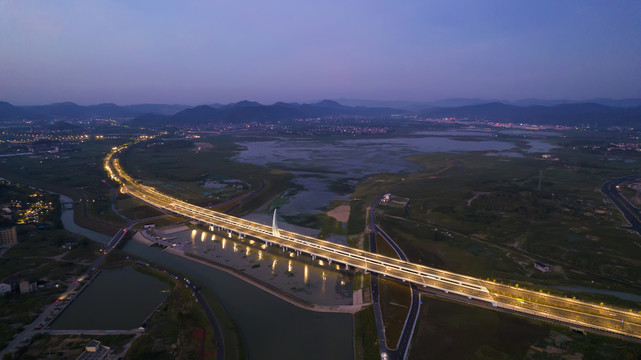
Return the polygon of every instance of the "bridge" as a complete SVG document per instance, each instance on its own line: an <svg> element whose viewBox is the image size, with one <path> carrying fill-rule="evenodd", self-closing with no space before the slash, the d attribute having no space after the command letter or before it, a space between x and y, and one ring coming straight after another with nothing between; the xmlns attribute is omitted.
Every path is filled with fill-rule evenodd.
<svg viewBox="0 0 641 360"><path fill-rule="evenodd" d="M230 237L234 232L240 237L247 236L264 242L263 247L275 245L296 254L307 253L322 266L324 261L342 264L347 268L354 267L419 286L425 289L433 289L449 298L460 299L469 303L487 306L509 312L514 312L541 319L610 335L616 335L637 340L641 340L641 312L599 305L531 290L516 286L510 286L409 262L279 229L274 218L271 226L246 220L197 206L162 193L130 177L121 167L118 160L113 156L125 147L115 149L105 158L105 168L112 178L122 184L121 191L137 198L156 208L194 220L215 229L227 231Z"/></svg>

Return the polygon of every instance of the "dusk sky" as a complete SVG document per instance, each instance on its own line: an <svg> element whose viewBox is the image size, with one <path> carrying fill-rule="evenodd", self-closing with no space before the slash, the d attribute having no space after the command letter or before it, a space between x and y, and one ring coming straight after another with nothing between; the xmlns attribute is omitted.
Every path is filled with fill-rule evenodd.
<svg viewBox="0 0 641 360"><path fill-rule="evenodd" d="M491 1L358 1L354 0L294 1L121 1L20 1L0 0L0 99L18 105L71 101L81 104L112 102L119 104L152 103L179 103L186 104L227 103L247 99L269 104L277 101L306 102L330 98L429 101L449 98L472 97L512 100L524 98L558 99L619 98L641 98L641 1Z"/></svg>

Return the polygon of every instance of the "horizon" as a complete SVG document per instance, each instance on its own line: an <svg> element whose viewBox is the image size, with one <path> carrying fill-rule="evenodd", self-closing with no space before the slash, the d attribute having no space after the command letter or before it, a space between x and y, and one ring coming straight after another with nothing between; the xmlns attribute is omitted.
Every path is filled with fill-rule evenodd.
<svg viewBox="0 0 641 360"><path fill-rule="evenodd" d="M210 102L190 104L173 102L165 103L130 103L126 104L109 102L82 103L70 100L47 103L38 103L22 104L16 103L0 98L0 102L5 102L17 107L48 106L67 103L82 106L113 105L121 107L144 105L189 106L190 108L202 106L210 106L217 105L224 106L236 104L242 102L254 102L264 106L271 106L277 103L294 104L314 104L325 101L332 101L344 106L363 106L367 107L384 106L387 105L351 105L345 104L340 101L351 102L394 103L402 103L427 106L434 103L453 101L474 102L479 104L500 103L508 105L523 106L531 106L531 104L518 105L519 102L559 102L563 104L599 103L595 101L641 101L641 97L636 98L632 97L626 98L604 98L572 99L550 98L546 99L540 98L521 98L511 101L503 99L488 99L476 97L469 98L445 98L434 100L417 101L407 100L382 100L368 99L346 98L329 98L305 101L285 101L281 100L273 102L262 102L255 100L245 98L240 100L228 102L218 102L214 101ZM451 105L445 107L451 107L466 106L468 105Z"/></svg>
<svg viewBox="0 0 641 360"><path fill-rule="evenodd" d="M67 0L53 3L44 1L14 2L0 0L0 30L5 39L0 46L0 98L13 104L46 104L70 101L79 104L113 103L120 104L187 104L232 103L247 98L265 104L279 101L307 103L312 99L370 99L376 101L427 102L453 98L546 99L641 98L641 44L634 39L641 38L641 3L600 3L575 0L562 3L461 2L457 6L443 2L369 3L332 1L321 3L280 2L267 4L256 1L240 4L148 2L122 3L100 1L89 4Z"/></svg>

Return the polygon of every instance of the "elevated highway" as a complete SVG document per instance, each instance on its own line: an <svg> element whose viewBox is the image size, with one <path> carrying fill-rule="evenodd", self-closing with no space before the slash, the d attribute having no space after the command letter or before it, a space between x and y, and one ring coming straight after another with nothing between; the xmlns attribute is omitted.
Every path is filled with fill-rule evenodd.
<svg viewBox="0 0 641 360"><path fill-rule="evenodd" d="M264 241L264 246L278 245L285 251L309 254L315 260L333 262L372 272L425 288L430 288L461 299L468 300L472 304L480 302L502 310L563 323L576 327L641 340L641 312L598 305L512 286L505 285L405 261L333 243L239 218L190 204L162 193L131 178L121 167L117 158L112 158L120 149L115 149L105 160L105 168L115 180L122 184L121 191L129 194L155 207L208 225L212 230L216 228L228 231L230 236L234 233Z"/></svg>

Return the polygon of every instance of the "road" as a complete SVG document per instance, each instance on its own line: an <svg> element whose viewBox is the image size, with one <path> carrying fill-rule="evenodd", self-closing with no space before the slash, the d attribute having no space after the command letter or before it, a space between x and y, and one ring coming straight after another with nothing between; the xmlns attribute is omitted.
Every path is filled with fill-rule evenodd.
<svg viewBox="0 0 641 360"><path fill-rule="evenodd" d="M420 310L420 297L416 284L410 284L411 305L406 318L403 329L395 349L387 347L384 328L384 323L380 306L379 297L379 279L377 274L372 274L371 281L371 292L374 303L374 308L377 327L377 331L379 335L379 346L382 353L386 353L388 359L404 359L407 355L415 325L418 319L418 315ZM380 202L381 196L372 203L369 209L368 221L370 252L377 253L376 238L376 233L380 234L384 239L395 251L401 260L408 261L406 254L401 249L381 228L376 225L375 218L376 207Z"/></svg>
<svg viewBox="0 0 641 360"><path fill-rule="evenodd" d="M418 285L419 287L436 289L443 292L448 296L455 295L472 300L478 300L492 304L497 309L520 312L532 316L537 316L563 322L568 325L597 330L634 338L641 339L641 315L635 311L601 306L547 294L541 291L535 291L493 283L493 282L409 262L329 242L283 230L276 234L270 226L235 217L199 207L169 196L130 177L120 166L117 155L124 147L114 149L105 159L105 168L113 179L121 183L121 191L128 193L154 207L215 227L226 229L230 234L235 233L241 234L266 242L263 246L278 245L285 251L310 254L313 259L320 258L361 269Z"/></svg>
<svg viewBox="0 0 641 360"><path fill-rule="evenodd" d="M641 234L641 212L635 207L624 197L618 192L619 185L628 182L633 182L641 180L641 175L632 175L630 176L610 180L602 185L601 191L621 212L629 223L631 228L639 234Z"/></svg>
<svg viewBox="0 0 641 360"><path fill-rule="evenodd" d="M411 303L401 335L397 344L396 355L398 359L405 359L407 355L407 351L409 348L412 336L418 317L420 310L420 305L421 303L418 288L415 284L410 284L410 289ZM375 225L376 233L380 234L395 251L401 260L409 261L407 256L397 244L377 225Z"/></svg>

